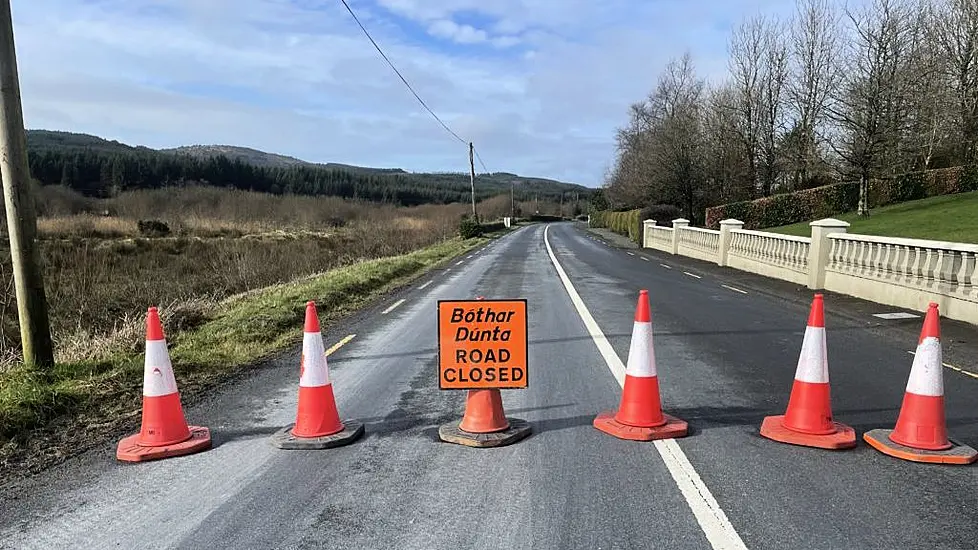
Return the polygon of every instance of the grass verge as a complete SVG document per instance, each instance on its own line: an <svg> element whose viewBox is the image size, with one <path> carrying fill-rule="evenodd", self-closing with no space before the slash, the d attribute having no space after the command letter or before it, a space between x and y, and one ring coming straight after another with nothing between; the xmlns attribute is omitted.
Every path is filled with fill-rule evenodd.
<svg viewBox="0 0 978 550"><path fill-rule="evenodd" d="M464 240L454 239L406 254L362 262L303 279L227 298L203 314L205 319L184 332L166 325L170 353L182 396L188 401L202 391L300 340L305 301L316 300L322 324L328 327L330 322L357 309L384 292L407 283L429 269L486 242L485 238ZM92 446L123 426L137 422L141 410L142 352L118 352L101 360L59 364L50 371L36 370L21 364L0 375L0 477L15 468L25 473L43 468L70 454Z"/></svg>
<svg viewBox="0 0 978 550"><path fill-rule="evenodd" d="M859 234L970 243L978 243L978 192L942 196L896 204L872 210L869 218L861 218L854 212L844 214L836 217L851 224L847 232ZM811 236L811 227L805 222L764 230L766 231L799 236Z"/></svg>

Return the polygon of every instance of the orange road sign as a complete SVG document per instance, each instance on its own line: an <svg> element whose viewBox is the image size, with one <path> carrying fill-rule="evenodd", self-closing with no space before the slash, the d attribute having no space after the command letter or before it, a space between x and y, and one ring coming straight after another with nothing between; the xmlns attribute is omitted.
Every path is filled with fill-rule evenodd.
<svg viewBox="0 0 978 550"><path fill-rule="evenodd" d="M503 389L526 388L528 384L527 358L528 354L526 300L439 300L438 308L439 389Z"/></svg>

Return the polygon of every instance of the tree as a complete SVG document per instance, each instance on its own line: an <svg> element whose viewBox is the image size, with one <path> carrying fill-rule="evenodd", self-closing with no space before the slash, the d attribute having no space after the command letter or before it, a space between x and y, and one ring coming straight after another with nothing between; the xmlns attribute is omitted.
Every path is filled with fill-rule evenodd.
<svg viewBox="0 0 978 550"><path fill-rule="evenodd" d="M952 109L959 147L958 154L967 162L978 160L978 0L937 0L933 20L934 36L938 51L943 53L943 66L950 81L950 90L953 100Z"/></svg>

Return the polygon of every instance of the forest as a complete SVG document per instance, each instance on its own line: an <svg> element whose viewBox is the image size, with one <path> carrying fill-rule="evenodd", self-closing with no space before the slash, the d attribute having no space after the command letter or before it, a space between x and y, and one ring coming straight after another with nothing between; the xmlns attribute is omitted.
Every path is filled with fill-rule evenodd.
<svg viewBox="0 0 978 550"><path fill-rule="evenodd" d="M143 147L134 147L81 134L32 130L28 132L29 162L32 176L44 185L62 185L89 197L108 198L125 191L191 185L201 185L268 193L342 197L405 206L467 202L471 200L469 175L465 173L410 173L402 171L301 163L285 166L265 166L224 155L193 155L178 151L160 151ZM510 192L514 182L517 200L559 201L563 198L584 198L590 190L581 186L537 178L528 178L506 173L489 173L476 175L476 200Z"/></svg>
<svg viewBox="0 0 978 550"><path fill-rule="evenodd" d="M618 129L616 157L606 177L604 197L616 210L660 204L675 205L694 222L703 222L705 207L757 198L843 181L859 181L859 213L868 213L869 181L917 171L973 164L978 154L978 0L867 0L866 4L842 6L827 0L798 0L789 19L758 15L739 22L729 37L726 76L711 81L700 75L690 52L671 60L648 95L629 107L628 123Z"/></svg>

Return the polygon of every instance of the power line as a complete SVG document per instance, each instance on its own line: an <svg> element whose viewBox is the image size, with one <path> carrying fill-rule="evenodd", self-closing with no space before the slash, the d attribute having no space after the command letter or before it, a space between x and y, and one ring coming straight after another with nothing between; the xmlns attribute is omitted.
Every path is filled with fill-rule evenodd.
<svg viewBox="0 0 978 550"><path fill-rule="evenodd" d="M459 141L463 143L469 143L463 139L444 123L428 106L417 93L374 40L350 7L346 0L340 0L354 19L363 32L384 59L414 96L427 111L438 121L441 126Z"/></svg>
<svg viewBox="0 0 978 550"><path fill-rule="evenodd" d="M477 149L474 149L475 155L481 166L486 174L488 174L489 170L487 169L485 164L482 160Z"/></svg>

